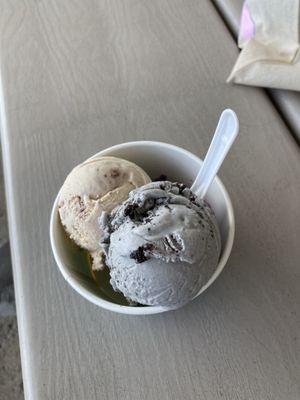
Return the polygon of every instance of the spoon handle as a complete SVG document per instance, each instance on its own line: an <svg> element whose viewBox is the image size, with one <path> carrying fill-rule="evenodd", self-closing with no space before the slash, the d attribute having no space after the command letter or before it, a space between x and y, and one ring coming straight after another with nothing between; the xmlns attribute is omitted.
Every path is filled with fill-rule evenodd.
<svg viewBox="0 0 300 400"><path fill-rule="evenodd" d="M211 184L221 165L235 139L239 130L239 124L238 119L234 111L230 109L225 109L221 115L213 138L203 163L201 168L191 188L191 189L199 198L204 198L210 185Z"/></svg>

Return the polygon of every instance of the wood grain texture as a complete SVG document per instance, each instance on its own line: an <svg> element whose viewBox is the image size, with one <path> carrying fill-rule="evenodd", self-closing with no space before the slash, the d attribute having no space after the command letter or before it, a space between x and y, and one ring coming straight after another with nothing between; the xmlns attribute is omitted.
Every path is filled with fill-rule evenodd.
<svg viewBox="0 0 300 400"><path fill-rule="evenodd" d="M274 102L278 110L286 122L298 144L300 145L300 92L276 89L268 89L267 91ZM240 18L244 0L212 0L224 20L236 38L237 38L239 29Z"/></svg>
<svg viewBox="0 0 300 400"><path fill-rule="evenodd" d="M237 55L237 48L211 3L205 0L115 1L16 0L2 1L0 17L1 103L2 140L23 370L26 398L36 400L151 399L299 400L299 335L300 185L299 152L278 115L261 90L226 85L225 80ZM53 200L68 171L76 164L103 148L120 142L141 139L161 140L180 145L202 156L206 151L219 114L225 106L235 109L241 121L241 134L225 163L220 174L232 197L236 213L237 233L231 258L220 278L204 295L182 309L162 315L139 317L113 314L88 303L70 288L59 273L51 253L48 232L50 211Z"/></svg>

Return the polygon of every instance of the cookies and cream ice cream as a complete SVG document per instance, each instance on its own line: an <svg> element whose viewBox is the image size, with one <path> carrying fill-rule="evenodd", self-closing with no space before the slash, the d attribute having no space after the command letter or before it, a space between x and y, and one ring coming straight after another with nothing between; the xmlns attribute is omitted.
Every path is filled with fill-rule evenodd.
<svg viewBox="0 0 300 400"><path fill-rule="evenodd" d="M103 212L110 212L112 209L126 200L130 191L151 181L148 175L138 166L128 161L113 157L99 157L99 158L88 161L74 168L67 177L61 189L59 197L59 212L62 224L69 235L80 247L89 251L93 259L93 269L100 269L102 266L102 258L103 254L100 244L102 237L102 232L97 221Z"/></svg>
<svg viewBox="0 0 300 400"><path fill-rule="evenodd" d="M166 181L150 183L134 190L130 194L128 199L109 213L103 213L100 219L100 226L104 234L102 238L102 243L106 256L106 262L110 268L111 282L114 289L120 291L130 300L145 305L157 305L175 307L185 303L192 299L208 281L216 270L221 250L220 234L214 214L206 202L197 198L188 188L181 184Z"/></svg>

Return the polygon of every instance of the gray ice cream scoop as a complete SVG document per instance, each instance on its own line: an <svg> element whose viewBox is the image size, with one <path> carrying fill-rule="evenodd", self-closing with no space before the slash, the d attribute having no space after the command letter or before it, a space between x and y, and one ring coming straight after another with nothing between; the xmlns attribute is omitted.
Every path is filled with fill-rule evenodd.
<svg viewBox="0 0 300 400"><path fill-rule="evenodd" d="M208 204L203 200L196 198L192 191L183 185L166 181L149 183L131 192L128 199L121 205L113 210L110 214L104 213L100 220L101 227L105 233L102 245L106 254L106 261L110 269L111 283L114 289L121 292L129 299L140 304L176 307L185 303L194 298L201 288L205 285L216 270L221 250L220 234L214 214Z"/></svg>

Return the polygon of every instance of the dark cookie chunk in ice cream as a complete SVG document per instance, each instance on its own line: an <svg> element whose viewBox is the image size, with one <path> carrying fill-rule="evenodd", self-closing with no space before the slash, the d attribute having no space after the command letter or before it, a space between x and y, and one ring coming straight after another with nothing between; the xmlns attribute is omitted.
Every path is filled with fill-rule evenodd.
<svg viewBox="0 0 300 400"><path fill-rule="evenodd" d="M137 263L142 263L150 259L150 251L154 249L154 245L150 243L148 243L142 246L139 246L136 250L131 252L130 254L130 258L134 259Z"/></svg>

